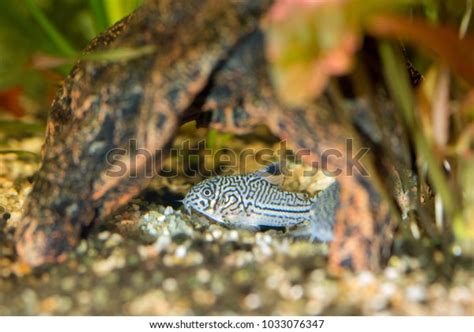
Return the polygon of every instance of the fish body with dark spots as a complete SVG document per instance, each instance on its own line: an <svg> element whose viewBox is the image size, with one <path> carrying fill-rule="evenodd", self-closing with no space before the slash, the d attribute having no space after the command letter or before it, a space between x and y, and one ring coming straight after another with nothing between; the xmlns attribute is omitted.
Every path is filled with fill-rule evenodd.
<svg viewBox="0 0 474 332"><path fill-rule="evenodd" d="M339 186L336 181L316 196L311 198L307 194L284 191L280 185L281 181L275 179L282 176L281 174L276 176L266 172L272 165L253 173L242 175L218 176L204 180L191 188L183 201L184 207L188 213L194 212L222 225L234 228L248 229L256 231L265 228L285 228L295 226L307 221L312 225L309 229L311 240L328 241L332 240L332 228L335 218L335 212L338 205Z"/></svg>

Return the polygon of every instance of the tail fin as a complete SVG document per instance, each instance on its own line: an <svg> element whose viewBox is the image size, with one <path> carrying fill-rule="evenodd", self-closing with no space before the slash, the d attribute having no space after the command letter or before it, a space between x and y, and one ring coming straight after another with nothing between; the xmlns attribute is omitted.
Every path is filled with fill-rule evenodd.
<svg viewBox="0 0 474 332"><path fill-rule="evenodd" d="M340 197L340 184L336 181L329 186L315 197L313 199L313 204L311 208L311 227L310 225L311 240L318 240L324 242L331 241L333 238L333 227L335 222L336 212L339 205Z"/></svg>

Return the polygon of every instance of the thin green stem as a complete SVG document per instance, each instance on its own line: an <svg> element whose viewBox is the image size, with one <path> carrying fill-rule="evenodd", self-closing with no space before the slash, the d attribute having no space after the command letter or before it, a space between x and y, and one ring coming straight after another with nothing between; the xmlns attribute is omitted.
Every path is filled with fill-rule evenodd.
<svg viewBox="0 0 474 332"><path fill-rule="evenodd" d="M54 43L58 49L58 51L62 52L64 55L71 56L77 53L75 49L71 46L67 40L54 26L50 21L37 6L34 0L24 0L27 6L34 18L39 25Z"/></svg>
<svg viewBox="0 0 474 332"><path fill-rule="evenodd" d="M429 175L436 190L440 195L448 213L453 214L455 209L455 205L454 198L450 191L449 186L429 143L426 138L418 127L416 118L414 112L414 105L413 96L409 86L407 74L404 66L398 60L392 47L388 42L381 42L379 49L384 65L385 76L391 92L396 102L400 108L405 121L415 142L416 148L427 163Z"/></svg>
<svg viewBox="0 0 474 332"><path fill-rule="evenodd" d="M126 61L134 59L143 56L148 55L156 51L156 47L153 45L146 45L141 47L135 48L120 48L91 53L86 54L77 56L71 57L71 60L74 61L78 59L96 61Z"/></svg>
<svg viewBox="0 0 474 332"><path fill-rule="evenodd" d="M468 30L468 28L470 23L473 10L473 0L466 0L466 10L463 16L459 30L459 35L461 39L464 38Z"/></svg>
<svg viewBox="0 0 474 332"><path fill-rule="evenodd" d="M104 4L102 0L89 0L89 5L95 17L95 21L96 33L100 33L104 31L108 28L109 24L106 11L104 7Z"/></svg>
<svg viewBox="0 0 474 332"><path fill-rule="evenodd" d="M104 0L104 5L106 12L108 20L109 25L111 25L118 21L123 17L126 15L124 8L124 4L122 0Z"/></svg>

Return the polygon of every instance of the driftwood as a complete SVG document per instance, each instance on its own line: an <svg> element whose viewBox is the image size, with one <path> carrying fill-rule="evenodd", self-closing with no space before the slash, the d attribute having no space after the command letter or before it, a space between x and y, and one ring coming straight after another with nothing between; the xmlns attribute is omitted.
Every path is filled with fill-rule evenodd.
<svg viewBox="0 0 474 332"><path fill-rule="evenodd" d="M348 128L330 100L311 109L287 109L277 101L267 74L267 65L264 54L264 35L259 29L259 18L269 9L270 1L172 0L151 1L92 41L84 52L88 53L126 47L153 47L152 51L135 58L122 61L104 61L82 60L77 63L61 87L53 104L42 155L42 163L25 206L22 221L17 231L17 252L21 259L33 266L64 261L68 253L79 241L83 232L95 222L108 216L147 186L150 179L144 173L150 158L138 157L136 165L124 160L126 171L118 177L109 175L113 166L107 158L107 151L119 148L130 153L130 141L134 140L138 147L159 155L157 162L159 166L181 123L194 119L225 131L243 132L251 130L254 125L264 122L278 136L295 149L308 149L311 153L304 161L323 163L326 150L338 150L344 155L335 161L330 159L328 168L337 167L343 171L337 178L341 185L341 195L335 228L336 239L331 244L330 265L336 272L342 265L358 269L378 269L390 253L394 224L387 201L382 199L374 183L390 188L391 184L383 180L392 169L384 162L386 155L377 148L374 140ZM362 146L371 146L363 164L369 176L365 176L354 164L359 162L346 156L349 141L355 155Z"/></svg>

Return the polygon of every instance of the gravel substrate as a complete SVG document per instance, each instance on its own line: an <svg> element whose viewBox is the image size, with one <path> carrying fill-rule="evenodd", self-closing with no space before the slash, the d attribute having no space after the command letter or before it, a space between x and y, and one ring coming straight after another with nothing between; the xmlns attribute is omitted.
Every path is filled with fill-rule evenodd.
<svg viewBox="0 0 474 332"><path fill-rule="evenodd" d="M257 233L223 228L194 216L188 216L176 202L166 206L171 197L181 197L192 184L190 180L180 177L173 179L156 179L149 189L108 220L96 226L88 238L84 239L64 264L33 271L16 261L12 247L12 235L20 216L21 206L31 186L31 178L38 165L37 160L14 154L0 155L0 315L85 315L209 315L275 314L281 315L474 315L474 273L471 259L461 256L449 282L437 271L422 254L409 256L396 254L391 259L385 270L377 274L368 271L356 274L348 272L337 278L326 272L327 246L293 238L291 234L273 230ZM287 185L308 190L315 182L305 180L291 183ZM40 137L30 143L37 149Z"/></svg>

